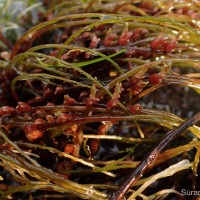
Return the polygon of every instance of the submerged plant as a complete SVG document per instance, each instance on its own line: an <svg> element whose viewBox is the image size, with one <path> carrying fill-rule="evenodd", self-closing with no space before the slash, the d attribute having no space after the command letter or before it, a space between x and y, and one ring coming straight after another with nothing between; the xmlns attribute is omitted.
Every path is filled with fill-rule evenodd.
<svg viewBox="0 0 200 200"><path fill-rule="evenodd" d="M164 199L176 197L191 198L181 194L181 189L190 190L198 190L200 186L198 178L199 170L200 128L196 124L200 118L199 114L193 115L199 111L200 76L199 72L200 58L200 14L200 5L197 1L189 2L185 0L181 2L160 0L118 1L107 0L61 1L26 1L26 9L16 14L14 18L3 12L3 8L12 9L13 1L5 2L1 7L2 19L9 23L1 24L0 85L0 108L1 126L0 133L1 199L110 199L114 200L125 199ZM12 22L16 24L20 32L15 29L8 30L6 25ZM10 37L10 33L14 33L14 37Z"/></svg>

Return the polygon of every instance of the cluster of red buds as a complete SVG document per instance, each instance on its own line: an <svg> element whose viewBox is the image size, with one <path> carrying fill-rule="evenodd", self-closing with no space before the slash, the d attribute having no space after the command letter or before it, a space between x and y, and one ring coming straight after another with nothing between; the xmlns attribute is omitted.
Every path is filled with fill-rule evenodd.
<svg viewBox="0 0 200 200"><path fill-rule="evenodd" d="M45 132L49 126L58 126L70 121L74 118L71 114L60 111L56 111L56 110L51 114L47 111L46 110L50 109L50 107L54 108L56 107L53 103L48 103L47 106L31 107L28 103L22 102L18 102L18 104L16 107L6 106L2 106L0 109L0 117L7 119L11 119L10 124L8 120L6 122L7 125L13 126L17 126L21 127L21 124L16 123L12 123L16 120L22 123L23 125L22 129L23 129L26 136L29 141L34 141L39 138L42 137ZM4 123L4 121L1 122Z"/></svg>
<svg viewBox="0 0 200 200"><path fill-rule="evenodd" d="M131 77L130 81L129 81L131 85L131 89L132 95L135 95L133 96L137 95L142 92L143 88L147 85L146 84L142 79L142 78L136 76L132 76L134 77Z"/></svg>
<svg viewBox="0 0 200 200"><path fill-rule="evenodd" d="M106 37L104 38L103 45L107 47L119 45L122 46L127 45L130 41L134 42L140 39L145 37L149 32L147 29L143 28L138 28L133 31L128 31L128 28L125 28L119 36L115 33L112 33L111 29L108 31Z"/></svg>
<svg viewBox="0 0 200 200"><path fill-rule="evenodd" d="M177 38L173 38L169 39L164 37L162 32L160 35L159 35L151 41L150 46L153 51L157 51L159 50L165 52L171 52L176 48L177 42Z"/></svg>

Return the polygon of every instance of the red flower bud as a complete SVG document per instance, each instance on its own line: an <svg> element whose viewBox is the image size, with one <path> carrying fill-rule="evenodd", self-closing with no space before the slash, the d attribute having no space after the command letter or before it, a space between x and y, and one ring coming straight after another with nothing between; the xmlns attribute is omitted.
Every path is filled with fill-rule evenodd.
<svg viewBox="0 0 200 200"><path fill-rule="evenodd" d="M48 122L49 123L54 123L55 121L54 117L52 115L48 115L47 114L46 119Z"/></svg>
<svg viewBox="0 0 200 200"><path fill-rule="evenodd" d="M139 114L141 112L142 106L140 104L136 104L130 107L131 114L132 113L133 114Z"/></svg>
<svg viewBox="0 0 200 200"><path fill-rule="evenodd" d="M152 84L160 84L162 81L164 76L159 73L154 73L156 74L151 74L149 78L149 82Z"/></svg>
<svg viewBox="0 0 200 200"><path fill-rule="evenodd" d="M113 33L109 33L105 38L103 44L103 45L108 47L109 46L113 46L115 44L117 37L117 35Z"/></svg>
<svg viewBox="0 0 200 200"><path fill-rule="evenodd" d="M112 108L117 106L118 100L119 99L112 99L108 101L107 105L107 109L110 110Z"/></svg>
<svg viewBox="0 0 200 200"><path fill-rule="evenodd" d="M26 112L30 112L31 110L31 106L28 104L24 102L18 102L18 107L17 105L16 109L18 113Z"/></svg>
<svg viewBox="0 0 200 200"><path fill-rule="evenodd" d="M64 98L64 103L62 104L67 105L68 105L76 103L76 100L73 98L67 95L65 95Z"/></svg>
<svg viewBox="0 0 200 200"><path fill-rule="evenodd" d="M64 92L64 88L61 86L57 86L55 90L55 95L59 94Z"/></svg>
<svg viewBox="0 0 200 200"><path fill-rule="evenodd" d="M24 131L26 136L28 140L32 142L39 138L43 136L44 132L44 131L38 129L35 124L28 124L24 125Z"/></svg>
<svg viewBox="0 0 200 200"><path fill-rule="evenodd" d="M58 117L56 121L56 122L60 123L69 121L73 118L72 117L71 115L66 113L62 113L61 116Z"/></svg>
<svg viewBox="0 0 200 200"><path fill-rule="evenodd" d="M124 31L124 33L123 31L121 35L120 35L118 44L121 45L126 45L129 41L130 39L133 34L132 32Z"/></svg>
<svg viewBox="0 0 200 200"><path fill-rule="evenodd" d="M39 118L35 120L34 124L37 125L46 125L46 121L43 119Z"/></svg>
<svg viewBox="0 0 200 200"><path fill-rule="evenodd" d="M13 114L15 113L15 108L8 106L4 106L0 108L0 115L4 115Z"/></svg>
<svg viewBox="0 0 200 200"><path fill-rule="evenodd" d="M164 51L167 52L171 52L175 49L177 44L177 40L175 39L171 39L171 40L166 42L163 44L164 48Z"/></svg>
<svg viewBox="0 0 200 200"><path fill-rule="evenodd" d="M163 39L163 34L162 33L156 37L151 41L150 46L152 50L160 50L162 48L165 41L164 37Z"/></svg>
<svg viewBox="0 0 200 200"><path fill-rule="evenodd" d="M87 98L86 97L85 102L86 106L90 106L94 104L99 102L99 99L97 98L89 98L91 97Z"/></svg>
<svg viewBox="0 0 200 200"><path fill-rule="evenodd" d="M149 31L147 29L143 28L138 28L134 30L133 37L132 37L134 41L137 41L138 40L143 36L149 33Z"/></svg>

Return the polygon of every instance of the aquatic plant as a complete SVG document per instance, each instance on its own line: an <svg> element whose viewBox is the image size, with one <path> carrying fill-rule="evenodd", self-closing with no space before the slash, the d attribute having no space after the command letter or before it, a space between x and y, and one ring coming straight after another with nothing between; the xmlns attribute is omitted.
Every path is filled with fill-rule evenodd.
<svg viewBox="0 0 200 200"><path fill-rule="evenodd" d="M1 11L0 54L0 113L1 121L0 138L1 193L1 199L60 199L64 198L73 199L110 199L114 200L125 199L161 199L182 196L181 189L196 190L200 187L198 179L199 167L200 138L199 113L200 73L200 5L197 1L153 0L123 1L101 0L35 1L28 1L5 1L0 4ZM15 9L22 5L25 9Z"/></svg>

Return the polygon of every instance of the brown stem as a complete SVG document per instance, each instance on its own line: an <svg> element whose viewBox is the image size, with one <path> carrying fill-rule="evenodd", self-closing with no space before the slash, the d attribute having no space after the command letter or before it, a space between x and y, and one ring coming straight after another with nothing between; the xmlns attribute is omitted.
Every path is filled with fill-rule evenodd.
<svg viewBox="0 0 200 200"><path fill-rule="evenodd" d="M189 127L197 123L200 119L200 112L198 113L187 120L177 127L167 133L167 134L155 148L143 159L128 177L124 182L113 195L108 199L111 200L121 200L124 196L125 194L134 182L140 178L149 166L153 164L153 163L161 152L179 135L185 130Z"/></svg>

